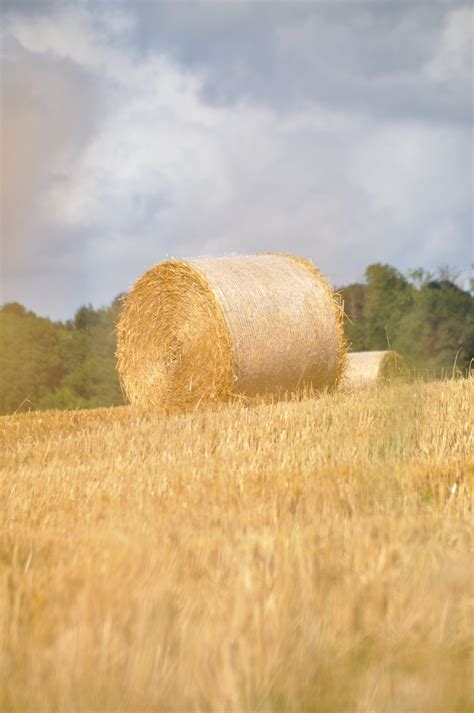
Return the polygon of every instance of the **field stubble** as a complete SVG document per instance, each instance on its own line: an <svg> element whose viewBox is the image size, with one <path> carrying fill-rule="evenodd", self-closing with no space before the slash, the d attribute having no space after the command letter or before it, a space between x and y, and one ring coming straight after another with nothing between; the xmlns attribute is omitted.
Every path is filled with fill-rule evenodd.
<svg viewBox="0 0 474 713"><path fill-rule="evenodd" d="M472 379L425 384L383 386L292 402L250 406L235 404L187 415L168 417L131 407L85 412L47 412L1 418L0 663L0 709L4 711L225 711L397 713L465 713L474 707L472 638L474 589L471 544L471 488L473 465L469 412L473 390Z"/></svg>

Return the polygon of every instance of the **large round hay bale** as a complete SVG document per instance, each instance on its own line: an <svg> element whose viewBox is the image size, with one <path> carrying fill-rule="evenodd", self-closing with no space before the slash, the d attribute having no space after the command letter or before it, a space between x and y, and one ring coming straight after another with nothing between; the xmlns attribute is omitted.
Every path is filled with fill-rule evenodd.
<svg viewBox="0 0 474 713"><path fill-rule="evenodd" d="M347 354L347 365L344 377L344 382L347 386L354 387L369 385L374 383L401 377L406 373L407 369L405 361L397 352L391 350L381 351L353 352Z"/></svg>
<svg viewBox="0 0 474 713"><path fill-rule="evenodd" d="M187 407L236 395L279 394L309 385L316 389L334 386L340 378L345 362L345 353L341 309L327 281L309 261L280 254L264 254L250 256L168 261L155 265L138 280L125 300L118 326L118 369L124 391L130 402L152 404L167 409Z"/></svg>

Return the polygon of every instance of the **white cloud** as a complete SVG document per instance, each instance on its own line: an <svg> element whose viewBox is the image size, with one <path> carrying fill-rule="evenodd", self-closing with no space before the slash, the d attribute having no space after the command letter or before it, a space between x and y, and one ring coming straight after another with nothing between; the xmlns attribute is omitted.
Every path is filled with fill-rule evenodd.
<svg viewBox="0 0 474 713"><path fill-rule="evenodd" d="M447 14L434 55L426 65L425 70L428 77L436 82L453 82L462 84L466 88L472 87L473 73L474 31L474 9L470 7L461 7L453 10Z"/></svg>
<svg viewBox="0 0 474 713"><path fill-rule="evenodd" d="M27 261L36 259L38 243L45 241L50 214L46 209L47 197L51 187L63 181L78 160L82 149L96 129L100 100L90 76L79 67L46 54L32 53L10 41L5 48L1 79L1 99L2 103L1 122L1 215L3 259L8 269L21 268Z"/></svg>
<svg viewBox="0 0 474 713"><path fill-rule="evenodd" d="M426 121L387 117L326 105L310 97L288 112L242 100L232 105L211 105L205 100L203 75L179 65L162 52L137 53L127 41L134 19L122 12L104 13L100 9L63 8L38 17L11 16L7 29L33 63L39 59L89 73L101 98L99 120L76 140L66 132L63 146L59 129L49 136L55 152L54 175L44 170L45 152L31 156L45 185L28 189L42 205L33 233L37 248L29 253L41 257L44 275L58 275L57 292L67 291L69 273L74 286L54 315L69 316L80 301L106 302L132 282L146 267L167 255L187 255L274 250L290 251L311 257L338 283L360 278L367 263L383 259L405 268L423 262L428 268L467 253L465 214L470 202L469 163L466 157L471 135L461 125L435 127ZM34 276L27 252L22 252L22 266L12 264L5 299L23 299L28 306L53 312L52 299L38 297L39 275ZM459 59L441 59L457 46L449 20L437 63L455 73ZM45 78L44 83L55 96L59 116L65 114L63 89ZM54 100L46 113L54 117ZM441 72L432 63L426 72Z"/></svg>

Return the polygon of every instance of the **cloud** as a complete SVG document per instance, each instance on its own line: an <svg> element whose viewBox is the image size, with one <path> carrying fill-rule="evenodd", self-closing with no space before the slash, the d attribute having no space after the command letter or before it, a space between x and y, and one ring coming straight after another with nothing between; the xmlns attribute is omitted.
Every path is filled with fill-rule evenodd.
<svg viewBox="0 0 474 713"><path fill-rule="evenodd" d="M147 267L166 256L283 250L312 257L338 284L360 278L368 262L387 261L403 268L467 261L470 252L472 176L469 155L471 136L459 90L470 78L465 8L437 7L434 12L397 13L393 36L387 37L391 14L368 5L345 11L346 23L335 10L313 13L311 5L277 8L275 18L264 4L253 10L243 2L220 8L212 20L206 10L195 28L197 7L141 3L137 12L122 5L55 6L42 13L10 13L7 24L8 45L3 100L9 137L4 176L11 177L4 233L14 248L5 250L3 299L18 299L41 312L65 318L82 302L105 303L128 286ZM410 51L398 59L394 47L403 27L408 33ZM453 85L448 98L437 100L433 86ZM152 42L151 33L160 20L166 26ZM191 47L179 46L179 28ZM416 27L421 19L420 44L416 44ZM245 37L254 20L252 43ZM260 50L254 50L255 36L262 41Z"/></svg>
<svg viewBox="0 0 474 713"><path fill-rule="evenodd" d="M472 6L463 2L409 3L392 3L372 1L336 2L283 2L206 4L186 1L175 3L147 3L140 6L135 35L137 46L150 51L162 48L182 66L198 68L204 76L203 93L208 101L223 104L245 100L273 105L280 111L293 111L310 99L345 110L366 112L384 117L421 117L432 121L457 120L469 121L471 116L470 85L472 78Z"/></svg>
<svg viewBox="0 0 474 713"><path fill-rule="evenodd" d="M95 83L89 73L74 63L42 53L30 52L12 39L3 46L1 86L2 111L1 122L1 259L2 299L26 299L31 304L42 305L42 298L38 299L38 271L48 249L48 243L54 231L54 217L47 208L47 198L53 188L67 180L88 140L96 130L101 101ZM47 264L53 262L48 255ZM68 265L69 273L73 266Z"/></svg>

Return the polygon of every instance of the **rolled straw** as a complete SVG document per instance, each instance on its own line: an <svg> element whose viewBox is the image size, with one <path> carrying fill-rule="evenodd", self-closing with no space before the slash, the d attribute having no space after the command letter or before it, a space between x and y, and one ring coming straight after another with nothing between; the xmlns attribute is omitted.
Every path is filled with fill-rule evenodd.
<svg viewBox="0 0 474 713"><path fill-rule="evenodd" d="M154 266L137 281L125 301L118 327L118 369L124 392L131 402L152 404L164 408L182 408L227 398L233 395L279 394L309 385L317 389L334 386L340 379L345 360L341 309L327 281L309 261L281 254L266 254L249 256L167 261Z"/></svg>
<svg viewBox="0 0 474 713"><path fill-rule="evenodd" d="M368 385L373 383L400 377L404 375L407 369L405 361L397 352L391 350L383 351L352 352L347 354L347 365L344 377L344 385L354 387Z"/></svg>

